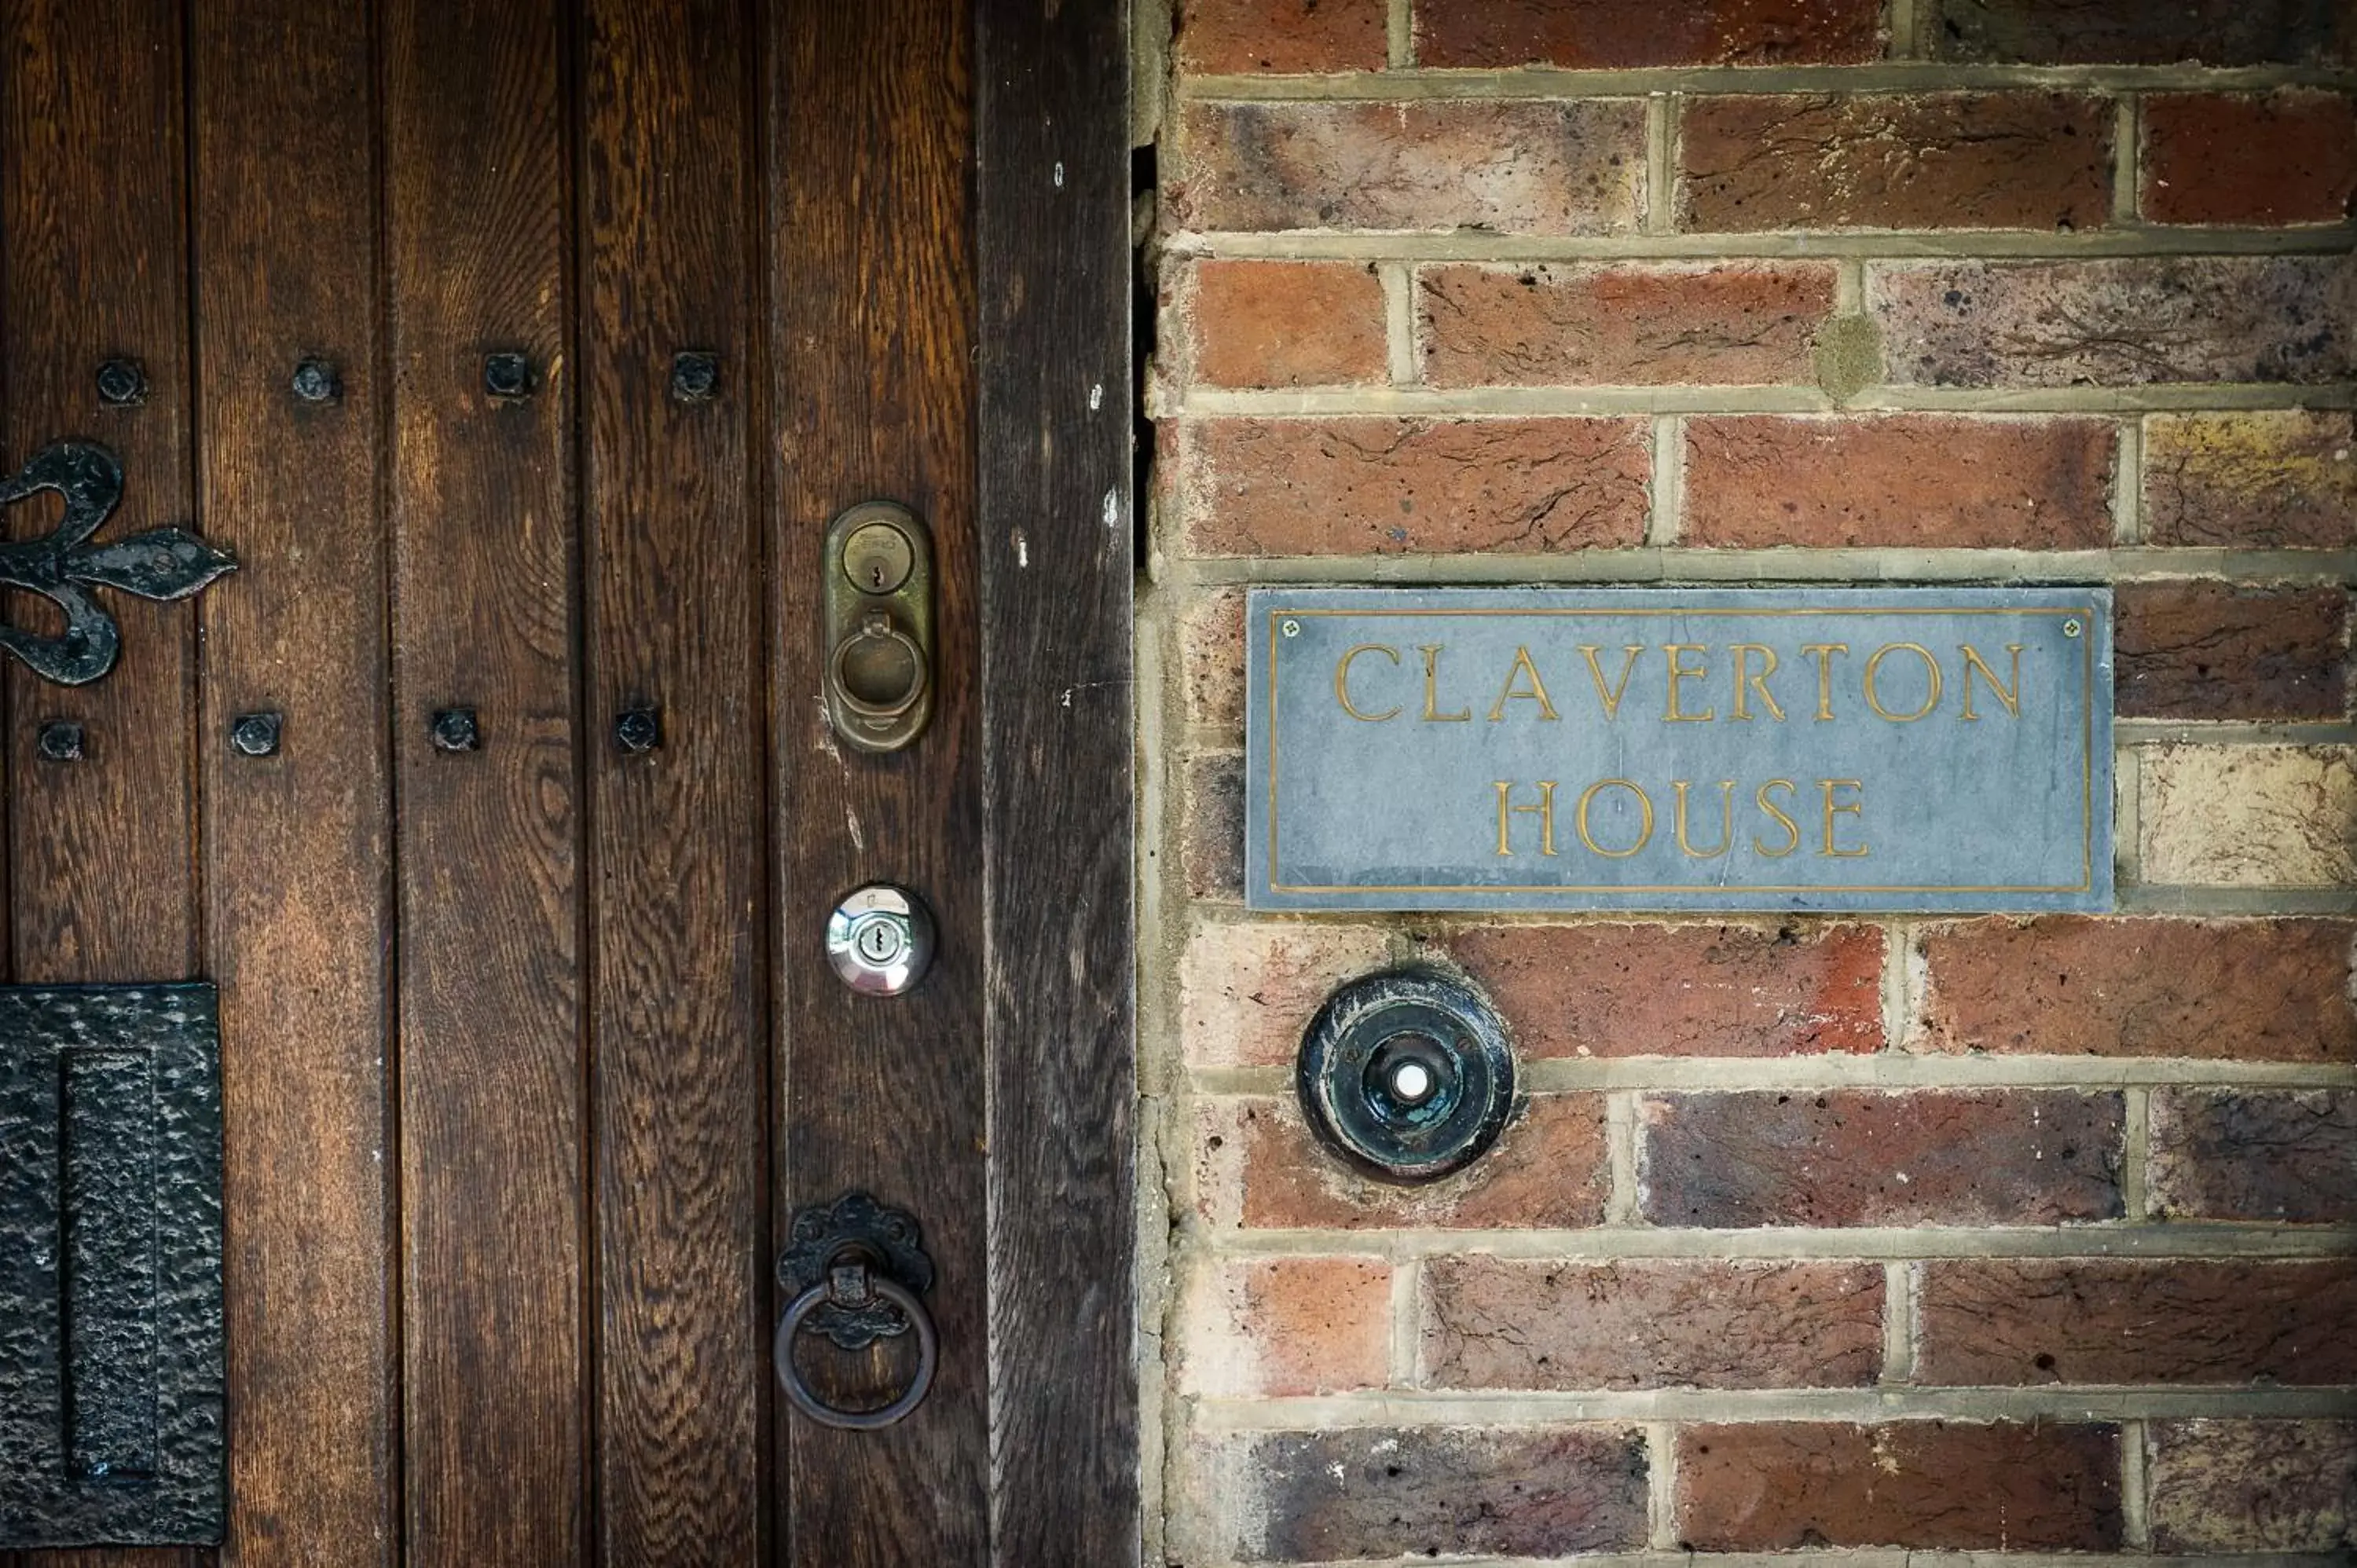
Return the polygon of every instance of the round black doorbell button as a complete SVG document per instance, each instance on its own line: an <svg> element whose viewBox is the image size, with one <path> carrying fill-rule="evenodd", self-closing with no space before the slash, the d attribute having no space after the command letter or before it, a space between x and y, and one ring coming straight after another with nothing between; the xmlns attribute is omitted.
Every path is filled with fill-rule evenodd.
<svg viewBox="0 0 2357 1568"><path fill-rule="evenodd" d="M1489 1004L1458 980L1428 971L1406 971L1362 978L1340 988L1329 999L1306 1035L1297 1064L1297 1085L1306 1116L1318 1137L1351 1162L1379 1177L1400 1182L1427 1182L1462 1168L1494 1143L1512 1109L1515 1071L1501 1022Z"/></svg>

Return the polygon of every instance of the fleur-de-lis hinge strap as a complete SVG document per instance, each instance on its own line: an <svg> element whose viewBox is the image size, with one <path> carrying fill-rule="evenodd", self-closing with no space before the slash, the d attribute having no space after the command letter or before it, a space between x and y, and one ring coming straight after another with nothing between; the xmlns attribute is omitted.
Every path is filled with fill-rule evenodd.
<svg viewBox="0 0 2357 1568"><path fill-rule="evenodd" d="M0 645L45 679L65 685L85 684L106 675L117 660L121 639L119 627L84 586L107 585L157 601L187 598L236 566L232 557L183 529L163 528L100 545L90 542L121 500L124 483L122 465L111 451L91 442L60 441L38 453L18 473L0 482L0 507L21 501L42 490L55 490L65 499L64 516L56 529L41 539L0 542L0 586L23 588L48 597L65 613L65 630L51 638L0 622Z"/></svg>

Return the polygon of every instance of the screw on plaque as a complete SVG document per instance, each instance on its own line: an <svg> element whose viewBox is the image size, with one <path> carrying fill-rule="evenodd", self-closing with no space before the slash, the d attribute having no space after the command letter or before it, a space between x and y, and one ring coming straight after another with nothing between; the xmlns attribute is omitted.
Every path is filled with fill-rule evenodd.
<svg viewBox="0 0 2357 1568"><path fill-rule="evenodd" d="M135 359L116 356L102 362L96 372L96 386L102 403L109 406L121 407L135 406L145 402L148 391L143 365Z"/></svg>
<svg viewBox="0 0 2357 1568"><path fill-rule="evenodd" d="M518 401L529 398L533 389L533 371L524 353L504 350L489 353L484 360L483 382L486 392L496 401Z"/></svg>
<svg viewBox="0 0 2357 1568"><path fill-rule="evenodd" d="M446 752L470 752L480 748L480 736L477 714L473 708L452 708L436 712L433 716L431 736L436 747Z"/></svg>
<svg viewBox="0 0 2357 1568"><path fill-rule="evenodd" d="M683 350L673 356L671 375L671 394L675 401L684 403L708 401L716 395L719 371L718 355L709 350Z"/></svg>
<svg viewBox="0 0 2357 1568"><path fill-rule="evenodd" d="M233 748L242 755L253 757L267 757L275 754L280 748L283 727L283 715L276 712L255 712L238 715L233 721L230 737Z"/></svg>
<svg viewBox="0 0 2357 1568"><path fill-rule="evenodd" d="M306 357L297 362L291 379L291 390L299 400L312 403L323 403L337 401L342 392L339 379L332 363L318 357Z"/></svg>
<svg viewBox="0 0 2357 1568"><path fill-rule="evenodd" d="M663 744L660 708L633 708L623 712L617 718L615 729L616 740L621 750L629 754L643 754L659 748Z"/></svg>
<svg viewBox="0 0 2357 1568"><path fill-rule="evenodd" d="M81 724L65 720L53 720L41 725L37 742L38 753L44 759L56 762L80 761L84 757L85 733Z"/></svg>

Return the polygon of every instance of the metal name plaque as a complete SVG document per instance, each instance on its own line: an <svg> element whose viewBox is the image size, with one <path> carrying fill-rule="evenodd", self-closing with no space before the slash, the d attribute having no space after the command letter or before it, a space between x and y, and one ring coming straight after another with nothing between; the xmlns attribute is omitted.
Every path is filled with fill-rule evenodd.
<svg viewBox="0 0 2357 1568"><path fill-rule="evenodd" d="M2107 908L2111 899L2111 597L2101 588L1267 589L1249 595L1246 855L1247 903L1255 909L2013 911Z"/></svg>

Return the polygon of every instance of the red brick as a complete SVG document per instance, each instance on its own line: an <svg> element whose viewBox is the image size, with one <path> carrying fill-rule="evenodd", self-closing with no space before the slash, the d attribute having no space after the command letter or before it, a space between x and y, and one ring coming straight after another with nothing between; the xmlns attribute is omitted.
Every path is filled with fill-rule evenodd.
<svg viewBox="0 0 2357 1568"><path fill-rule="evenodd" d="M1187 608L1180 618L1178 631L1178 663L1186 722L1236 736L1243 724L1244 613L1245 595L1241 589L1219 589L1205 594Z"/></svg>
<svg viewBox="0 0 2357 1568"><path fill-rule="evenodd" d="M1380 383L1388 378L1384 289L1371 267L1361 263L1206 259L1194 264L1181 295L1194 381L1217 387L1264 388Z"/></svg>
<svg viewBox="0 0 2357 1568"><path fill-rule="evenodd" d="M1813 336L1834 308L1835 269L1820 263L1734 263L1663 265L1441 266L1424 270L1419 282L1426 381L1435 386L1617 384L1775 384L1810 381L1813 377Z"/></svg>
<svg viewBox="0 0 2357 1568"><path fill-rule="evenodd" d="M2071 1384L2342 1384L2357 1380L2357 1260L2309 1262L2118 1260L1992 1260L1927 1263L1921 1286L1918 1374L1923 1383L1973 1386Z"/></svg>
<svg viewBox="0 0 2357 1568"><path fill-rule="evenodd" d="M1215 1397L1287 1397L1380 1388L1388 1382L1390 1370L1392 1269L1380 1259L1358 1257L1286 1257L1215 1262L1199 1268L1186 1303L1178 1385L1189 1393Z"/></svg>
<svg viewBox="0 0 2357 1568"><path fill-rule="evenodd" d="M2115 643L2116 710L2120 716L2212 720L2334 720L2349 712L2348 594L2340 587L2260 587L2210 582L2125 583L2117 588Z"/></svg>
<svg viewBox="0 0 2357 1568"><path fill-rule="evenodd" d="M1648 432L1643 421L1600 419L1349 419L1180 421L1171 447L1169 476L1187 551L1199 555L1259 556L1484 553L1546 553L1587 548L1631 547L1642 542L1648 509Z"/></svg>
<svg viewBox="0 0 2357 1568"><path fill-rule="evenodd" d="M1850 93L1702 97L1688 100L1680 124L1682 228L1703 232L1836 229L2009 229L2079 231L2104 227L2110 214L2113 111L2108 102L2082 95L2023 91L1891 95Z"/></svg>
<svg viewBox="0 0 2357 1568"><path fill-rule="evenodd" d="M1938 1550L2110 1551L2123 1544L2119 1428L2109 1424L1914 1422L1876 1426L1772 1423L1684 1427L1678 1435L1676 1524L1682 1551L1768 1551L1821 1547L1888 1547Z"/></svg>
<svg viewBox="0 0 2357 1568"><path fill-rule="evenodd" d="M2153 1550L2167 1553L2297 1552L2349 1553L2357 1547L2357 1421L2190 1419L2156 1422L2148 1426L2148 1512Z"/></svg>
<svg viewBox="0 0 2357 1568"><path fill-rule="evenodd" d="M1304 1034L1329 993L1343 983L1387 966L1393 940L1380 927L1315 923L1200 924L1188 937L1178 965L1181 1043L1186 1062L1198 1067L1279 1065L1293 1062Z"/></svg>
<svg viewBox="0 0 2357 1568"><path fill-rule="evenodd" d="M1876 927L1850 926L1599 925L1564 927L1509 925L1468 929L1438 940L1445 950L1482 984L1512 1027L1517 1052L1531 1058L1661 1056L1776 1057L1829 1052L1871 1053L1885 1044L1879 1003L1885 938Z"/></svg>
<svg viewBox="0 0 2357 1568"><path fill-rule="evenodd" d="M1161 194L1171 221L1184 231L1455 230L1571 235L1633 232L1642 214L1645 149L1643 105L1616 99L1570 102L1197 102L1178 115L1177 168Z"/></svg>
<svg viewBox="0 0 2357 1568"><path fill-rule="evenodd" d="M2059 1090L1931 1090L1899 1092L1846 1090L1768 1091L1651 1097L1641 1102L1639 1156L1640 1209L1652 1224L1720 1227L1776 1225L2048 1224L2117 1218L2124 1212L2118 1178L2125 1150L2125 1111L2121 1095Z"/></svg>
<svg viewBox="0 0 2357 1568"><path fill-rule="evenodd" d="M1931 37L1935 57L1947 59L2046 64L2166 64L2191 62L2215 66L2341 63L2357 60L2357 15L2341 0L1929 0L1934 10Z"/></svg>
<svg viewBox="0 0 2357 1568"><path fill-rule="evenodd" d="M2349 996L2351 948L2357 923L2339 919L2171 920L2055 916L2024 923L1995 919L1932 928L1921 941L1930 976L1921 1031L1910 1047L1933 1051L2297 1061L2357 1061L2357 1010Z"/></svg>
<svg viewBox="0 0 2357 1568"><path fill-rule="evenodd" d="M1889 379L1900 384L1967 386L2129 386L2178 381L2334 383L2357 373L2357 268L2345 257L2154 257L2071 262L1887 263L1869 268L1868 297L1885 335Z"/></svg>
<svg viewBox="0 0 2357 1568"><path fill-rule="evenodd" d="M1224 753L1187 757L1179 769L1182 789L1179 816L1180 857L1187 895L1195 900L1239 903L1243 895L1243 775L1242 757Z"/></svg>
<svg viewBox="0 0 2357 1568"><path fill-rule="evenodd" d="M1643 1546L1647 1531L1648 1466L1642 1434L1628 1428L1417 1427L1248 1433L1211 1439L1199 1445L1184 1472L1172 1562L1302 1563L1482 1553L1546 1557Z"/></svg>
<svg viewBox="0 0 2357 1568"><path fill-rule="evenodd" d="M1577 69L1864 63L1880 57L1882 43L1880 0L1691 0L1670 6L1650 0L1415 0L1413 26L1416 64L1428 67L1512 67L1535 64Z"/></svg>
<svg viewBox="0 0 2357 1568"><path fill-rule="evenodd" d="M1204 1102L1198 1173L1198 1205L1211 1228L1365 1230L1410 1227L1452 1229L1582 1228L1601 1223L1609 1183L1603 1098L1594 1094L1534 1094L1523 1104L1495 1146L1459 1174L1425 1186L1403 1187L1364 1177L1313 1139L1294 1100L1249 1097Z"/></svg>
<svg viewBox="0 0 2357 1568"><path fill-rule="evenodd" d="M1475 1257L1434 1260L1426 1266L1421 1386L1437 1389L1578 1390L1697 1387L1726 1389L1865 1386L1877 1380L1882 1355L1883 1270L1877 1264L1642 1261L1597 1263Z"/></svg>
<svg viewBox="0 0 2357 1568"><path fill-rule="evenodd" d="M2357 101L2343 93L2319 91L2287 91L2267 95L2157 94L2143 99L2142 214L2151 223L2281 225L2338 221L2349 216L2352 195L2357 195Z"/></svg>
<svg viewBox="0 0 2357 1568"><path fill-rule="evenodd" d="M2115 439L2109 422L2085 418L1979 418L1926 414L1839 419L1757 416L1692 419L1686 424L1685 513L1680 538L1686 544L1738 547L1969 547L2042 550L2104 548L2113 537L2110 499Z"/></svg>
<svg viewBox="0 0 2357 1568"><path fill-rule="evenodd" d="M2266 411L2262 412L2149 416L2145 426L2145 521L2147 536L2156 544L2274 548L2347 548L2357 543L2357 415L2348 412Z"/></svg>
<svg viewBox="0 0 2357 1568"><path fill-rule="evenodd" d="M1180 0L1172 47L1174 62L1180 74L1308 73L1380 70L1388 62L1386 0Z"/></svg>
<svg viewBox="0 0 2357 1568"><path fill-rule="evenodd" d="M2357 1224L2357 1090L2322 1089L2276 1091L2235 1089L2156 1089L2151 1101L2151 1197L2156 1214L2168 1219Z"/></svg>

